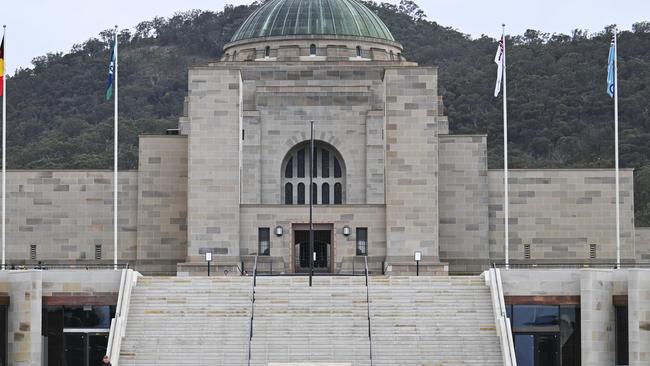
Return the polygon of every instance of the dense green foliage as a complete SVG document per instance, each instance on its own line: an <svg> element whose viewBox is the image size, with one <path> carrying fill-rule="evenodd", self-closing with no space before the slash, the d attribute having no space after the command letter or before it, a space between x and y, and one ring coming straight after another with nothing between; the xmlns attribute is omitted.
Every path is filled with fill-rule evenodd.
<svg viewBox="0 0 650 366"><path fill-rule="evenodd" d="M613 104L606 92L606 64L610 35L606 29L596 35L577 30L570 35L541 33L530 29L523 35L508 38L509 144L512 168L587 167L612 167L614 154ZM33 59L34 68L20 70L9 79L8 108L8 160L11 168L107 168L111 166L112 146L113 103L103 99L110 34L106 31L63 54L51 54ZM229 6L219 12L194 11L141 23L132 31L124 30L120 35L120 167L137 168L137 135L162 132L177 125L187 88L187 67L218 59L224 46L241 23L259 4L249 6ZM399 5L367 3L385 22L404 47L406 57L423 65L439 65L439 93L443 96L453 133L487 133L489 137L489 166L494 169L502 166L502 132L501 99L492 97L496 71L493 59L496 48L496 39L485 36L475 40L455 30L425 19L421 10L412 1L405 0ZM635 201L637 225L650 225L650 32L650 23L639 23L619 36L620 130L621 167L635 168Z"/></svg>

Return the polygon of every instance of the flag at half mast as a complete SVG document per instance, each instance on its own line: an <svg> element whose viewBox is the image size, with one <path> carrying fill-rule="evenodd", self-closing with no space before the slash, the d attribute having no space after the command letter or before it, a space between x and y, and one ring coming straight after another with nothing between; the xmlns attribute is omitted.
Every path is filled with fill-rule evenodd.
<svg viewBox="0 0 650 366"><path fill-rule="evenodd" d="M494 62L498 65L497 74L497 78L495 87L494 96L497 97L501 90L501 86L503 78L503 72L505 56L504 39L503 35L498 44L498 48L495 57Z"/></svg>
<svg viewBox="0 0 650 366"><path fill-rule="evenodd" d="M607 92L610 97L614 98L615 80L615 74L614 70L615 66L616 44L616 38L615 34L611 39L610 49L609 50L608 63L607 86Z"/></svg>
<svg viewBox="0 0 650 366"><path fill-rule="evenodd" d="M110 100L113 94L114 77L115 63L115 56L116 46L114 42L112 49L111 50L111 54L108 72L108 76L106 86L106 90L105 94L106 100Z"/></svg>

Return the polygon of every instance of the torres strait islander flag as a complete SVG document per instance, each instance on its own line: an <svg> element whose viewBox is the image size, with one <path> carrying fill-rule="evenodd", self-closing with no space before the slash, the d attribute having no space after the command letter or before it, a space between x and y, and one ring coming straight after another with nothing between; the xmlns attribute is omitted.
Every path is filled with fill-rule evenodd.
<svg viewBox="0 0 650 366"><path fill-rule="evenodd" d="M0 45L0 96L2 96L4 91L3 89L4 79L4 36Z"/></svg>

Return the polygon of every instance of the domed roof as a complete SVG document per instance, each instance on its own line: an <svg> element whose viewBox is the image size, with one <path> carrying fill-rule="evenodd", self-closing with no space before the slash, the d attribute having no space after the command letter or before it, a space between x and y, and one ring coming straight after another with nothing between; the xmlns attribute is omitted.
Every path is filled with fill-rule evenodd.
<svg viewBox="0 0 650 366"><path fill-rule="evenodd" d="M231 42L263 37L298 35L328 35L370 37L391 41L395 41L390 31L378 16L357 0L270 0L249 16L232 38Z"/></svg>

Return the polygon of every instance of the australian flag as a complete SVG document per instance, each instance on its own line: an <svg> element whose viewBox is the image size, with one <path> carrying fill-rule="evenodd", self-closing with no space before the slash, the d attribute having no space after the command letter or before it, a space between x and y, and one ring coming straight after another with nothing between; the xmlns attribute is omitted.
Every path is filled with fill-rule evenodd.
<svg viewBox="0 0 650 366"><path fill-rule="evenodd" d="M616 36L614 35L611 40L610 50L609 51L608 64L607 87L607 92L610 97L614 97L615 83L616 83L615 78L615 68L616 46Z"/></svg>

